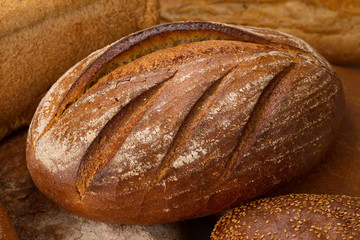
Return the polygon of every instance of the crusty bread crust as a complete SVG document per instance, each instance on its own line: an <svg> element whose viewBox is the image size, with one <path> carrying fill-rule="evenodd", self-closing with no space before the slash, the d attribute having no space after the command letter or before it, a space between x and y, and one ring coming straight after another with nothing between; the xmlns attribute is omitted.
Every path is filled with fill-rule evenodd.
<svg viewBox="0 0 360 240"><path fill-rule="evenodd" d="M93 51L106 45L130 33L157 23L158 19L158 0L142 0L130 1L112 0L108 1L102 0L64 1L60 0L52 1L13 1L9 0L0 2L0 132L0 140L11 131L29 123L36 108L43 95L56 80L70 67Z"/></svg>
<svg viewBox="0 0 360 240"><path fill-rule="evenodd" d="M203 21L214 21L242 25L254 26L271 28L294 35L306 41L310 44L333 64L338 64L346 66L360 66L360 1L356 0L289 0L278 1L270 0L161 0L161 17L163 22L188 21L192 20Z"/></svg>
<svg viewBox="0 0 360 240"><path fill-rule="evenodd" d="M27 156L28 167L36 185L51 199L74 213L94 219L125 223L148 224L176 221L210 214L249 200L266 192L278 184L306 171L324 155L336 133L342 115L343 95L341 84L331 66L306 43L294 37L271 30L249 27L239 27L207 22L188 22L158 26L133 34L91 55L66 73L50 90L40 104L31 124L28 137Z"/></svg>

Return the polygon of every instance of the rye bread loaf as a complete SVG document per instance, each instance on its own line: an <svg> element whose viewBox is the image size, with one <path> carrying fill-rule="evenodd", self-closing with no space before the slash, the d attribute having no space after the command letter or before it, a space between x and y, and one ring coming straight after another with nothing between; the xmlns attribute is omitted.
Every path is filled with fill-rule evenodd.
<svg viewBox="0 0 360 240"><path fill-rule="evenodd" d="M18 238L14 228L9 218L5 209L1 203L0 204L0 240L17 240Z"/></svg>
<svg viewBox="0 0 360 240"><path fill-rule="evenodd" d="M50 1L40 0L21 1L1 0L0 6L0 140L15 129L29 124L37 106L44 94L61 75L73 65L97 49L103 47L128 34L153 25L157 23L159 16L158 0L134 0L130 1L112 0L54 0Z"/></svg>
<svg viewBox="0 0 360 240"><path fill-rule="evenodd" d="M211 236L211 240L260 239L359 239L360 233L360 197L354 197L331 195L301 194L291 194L272 198L267 198L258 200L244 205L231 211L226 215L222 217L216 225Z"/></svg>
<svg viewBox="0 0 360 240"><path fill-rule="evenodd" d="M159 26L136 33L92 54L71 69L59 79L43 99L38 108L30 127L27 146L27 164L34 182L47 197L76 214L97 220L126 223L149 224L169 222L206 215L232 207L265 193L276 185L308 170L323 157L336 133L342 115L343 95L341 84L332 67L308 45L299 39L272 30L248 27L239 27L207 22L187 22Z"/></svg>
<svg viewBox="0 0 360 240"><path fill-rule="evenodd" d="M0 200L6 207L20 239L27 240L97 240L101 239L112 240L186 240L182 226L176 223L171 224L147 226L114 224L91 221L71 214L46 198L36 187L32 181L26 166L25 150L27 130L21 130L7 137L0 145Z"/></svg>
<svg viewBox="0 0 360 240"><path fill-rule="evenodd" d="M332 63L347 66L356 66L360 67L360 1L356 0L286 0L279 1L273 0L161 0L161 20L164 22L191 21L214 21L232 24L245 25L271 28L294 35L306 41L324 56Z"/></svg>

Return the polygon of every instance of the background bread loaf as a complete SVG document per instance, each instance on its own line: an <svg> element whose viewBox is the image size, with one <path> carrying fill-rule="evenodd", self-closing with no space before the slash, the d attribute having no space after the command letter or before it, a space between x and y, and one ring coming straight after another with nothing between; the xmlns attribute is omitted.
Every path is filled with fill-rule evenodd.
<svg viewBox="0 0 360 240"><path fill-rule="evenodd" d="M263 0L161 0L161 17L163 22L190 21L215 21L233 24L254 26L271 28L294 35L308 42L332 63L347 66L360 66L360 2L357 0L317 0L313 1L305 0L287 0L283 1Z"/></svg>
<svg viewBox="0 0 360 240"><path fill-rule="evenodd" d="M25 152L27 128L8 136L0 145L0 199L4 204L15 227L20 239L27 240L70 240L74 239L85 240L96 240L100 239L119 240L182 240L186 237L183 232L183 228L178 224L157 225L149 226L125 225L96 222L72 215L49 200L39 191L33 183L26 166Z"/></svg>
<svg viewBox="0 0 360 240"><path fill-rule="evenodd" d="M0 4L0 140L13 130L30 123L33 114L41 98L53 83L67 70L77 62L95 50L105 46L130 33L154 25L158 20L158 0L136 0L132 1L110 0L84 0L78 1L62 0L48 1L40 0L22 1L4 0Z"/></svg>
<svg viewBox="0 0 360 240"><path fill-rule="evenodd" d="M0 239L3 240L16 240L18 239L14 228L12 225L4 207L3 207L1 203L0 204Z"/></svg>
<svg viewBox="0 0 360 240"><path fill-rule="evenodd" d="M356 197L329 195L301 194L295 194L263 199L248 203L231 211L226 215L222 217L216 225L211 236L211 240L250 239L358 239L360 232L360 198Z"/></svg>
<svg viewBox="0 0 360 240"><path fill-rule="evenodd" d="M29 131L27 150L27 162L32 177L38 187L51 199L74 213L94 219L127 223L151 224L181 220L206 215L240 204L266 192L278 184L306 171L324 155L336 132L342 115L343 95L341 84L331 66L305 43L298 39L272 30L230 26L222 24L198 22L189 22L159 26L136 33L92 54L66 73L52 88L39 105Z"/></svg>

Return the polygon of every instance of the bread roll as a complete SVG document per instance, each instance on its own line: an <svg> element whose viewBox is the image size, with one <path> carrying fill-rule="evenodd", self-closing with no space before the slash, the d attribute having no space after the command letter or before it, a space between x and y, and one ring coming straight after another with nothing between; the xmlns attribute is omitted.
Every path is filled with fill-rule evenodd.
<svg viewBox="0 0 360 240"><path fill-rule="evenodd" d="M195 20L200 21L215 21L233 24L254 26L271 28L291 34L303 39L309 43L332 63L348 66L360 66L360 1L356 0L317 0L313 1L293 0L280 1L268 0L161 0L161 17L163 22L170 22Z"/></svg>
<svg viewBox="0 0 360 240"><path fill-rule="evenodd" d="M274 194L299 193L317 193L356 196L360 197L360 111L360 72L342 67L334 67L341 79L344 88L345 96L345 111L339 134L336 138L330 150L320 164L303 176L297 178L282 187Z"/></svg>
<svg viewBox="0 0 360 240"><path fill-rule="evenodd" d="M273 198L268 198L249 203L233 210L226 215L222 217L216 225L211 236L211 240L250 239L358 239L360 235L360 198L344 196L328 195L298 194L300 195L286 195Z"/></svg>
<svg viewBox="0 0 360 240"><path fill-rule="evenodd" d="M121 37L137 30L151 26L158 22L158 0L135 0L131 1L111 0L83 0L79 1L61 0L46 1L42 0L21 1L3 0L0 5L0 140L13 130L30 123L33 114L40 100L52 84L67 70L77 62L95 50L113 42Z"/></svg>
<svg viewBox="0 0 360 240"><path fill-rule="evenodd" d="M4 207L3 207L1 203L0 204L0 239L3 240L17 240L18 238L14 228L12 225Z"/></svg>
<svg viewBox="0 0 360 240"><path fill-rule="evenodd" d="M66 211L50 201L38 190L31 180L31 178L26 166L25 152L26 140L26 129L10 136L3 141L0 146L0 199L7 208L10 217L18 233L20 239L29 240L38 240L42 239L51 240L70 240L74 239L83 240L96 240L100 239L113 240L185 240L182 227L178 223L163 225L144 226L112 224L92 221L75 216Z"/></svg>
<svg viewBox="0 0 360 240"><path fill-rule="evenodd" d="M40 103L29 130L27 150L27 164L35 184L52 200L76 214L90 218L104 221L139 224L150 224L176 221L210 214L239 204L265 193L276 185L308 170L324 155L336 132L342 115L343 95L341 84L331 66L305 43L295 38L272 30L230 26L222 24L199 22L186 22L159 26L136 33L92 54L66 73L51 89Z"/></svg>

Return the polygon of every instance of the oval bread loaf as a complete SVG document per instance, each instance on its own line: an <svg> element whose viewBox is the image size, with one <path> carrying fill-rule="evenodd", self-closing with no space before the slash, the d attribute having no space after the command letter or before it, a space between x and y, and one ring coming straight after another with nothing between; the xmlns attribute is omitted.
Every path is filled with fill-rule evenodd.
<svg viewBox="0 0 360 240"><path fill-rule="evenodd" d="M354 197L331 195L301 194L292 194L273 198L259 200L254 202L248 203L238 208L234 209L220 219L216 225L211 236L211 240L250 239L358 239L360 234L360 198Z"/></svg>
<svg viewBox="0 0 360 240"><path fill-rule="evenodd" d="M18 238L15 230L13 226L10 221L5 209L1 203L0 204L0 240L17 240Z"/></svg>
<svg viewBox="0 0 360 240"><path fill-rule="evenodd" d="M343 95L341 84L331 66L305 43L299 39L271 30L203 22L186 22L159 26L136 33L94 53L71 69L54 85L41 102L33 119L29 132L27 146L27 164L35 184L52 200L79 215L99 220L125 223L150 224L176 221L206 215L238 205L264 193L278 184L306 171L324 155L336 132L342 115Z"/></svg>

